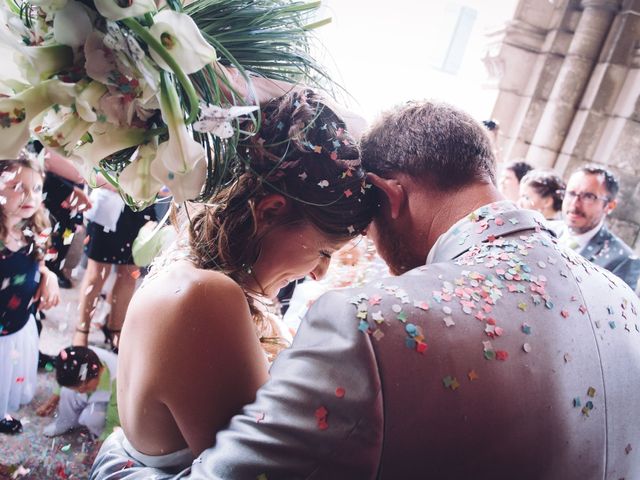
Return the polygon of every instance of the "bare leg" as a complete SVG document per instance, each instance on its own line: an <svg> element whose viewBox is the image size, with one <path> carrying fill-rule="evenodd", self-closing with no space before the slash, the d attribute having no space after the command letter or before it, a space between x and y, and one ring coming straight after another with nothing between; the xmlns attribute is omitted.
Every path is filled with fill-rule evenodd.
<svg viewBox="0 0 640 480"><path fill-rule="evenodd" d="M77 346L87 346L91 319L95 310L98 298L111 268L111 264L99 262L89 259L87 267L80 288L80 303L79 307L80 313L80 317L72 341L72 345Z"/></svg>
<svg viewBox="0 0 640 480"><path fill-rule="evenodd" d="M107 326L114 333L112 339L112 343L114 347L118 347L120 333L125 317L128 306L135 290L136 282L136 277L135 272L138 272L138 267L134 265L117 265L116 270L117 275L116 281L109 295L108 299L111 305L111 308Z"/></svg>

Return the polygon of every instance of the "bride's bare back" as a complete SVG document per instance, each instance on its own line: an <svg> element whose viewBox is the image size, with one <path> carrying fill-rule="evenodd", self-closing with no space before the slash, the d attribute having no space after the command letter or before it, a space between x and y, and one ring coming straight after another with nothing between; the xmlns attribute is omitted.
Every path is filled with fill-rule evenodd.
<svg viewBox="0 0 640 480"><path fill-rule="evenodd" d="M267 379L267 364L257 337L246 299L240 287L231 279L220 273L199 269L186 261L176 261L150 280L136 293L129 307L120 343L118 374L118 404L121 423L127 438L136 449L148 455L163 455L188 447L194 455L213 445L215 435L242 406L253 401L257 390Z"/></svg>

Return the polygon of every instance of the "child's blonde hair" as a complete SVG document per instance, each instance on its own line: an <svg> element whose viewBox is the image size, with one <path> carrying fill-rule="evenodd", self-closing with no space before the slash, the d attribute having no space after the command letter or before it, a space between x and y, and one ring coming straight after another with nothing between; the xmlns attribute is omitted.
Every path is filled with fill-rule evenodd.
<svg viewBox="0 0 640 480"><path fill-rule="evenodd" d="M50 222L43 208L38 208L35 213L22 224L23 231L27 230L32 233L25 235L26 240L30 247L29 252L30 256L38 260L43 259L49 240L46 230L50 229ZM0 159L0 176L4 173L18 170L22 168L29 168L40 175L44 180L44 171L38 163L24 155L17 159ZM5 239L8 234L6 226L6 217L2 202L0 202L0 239Z"/></svg>

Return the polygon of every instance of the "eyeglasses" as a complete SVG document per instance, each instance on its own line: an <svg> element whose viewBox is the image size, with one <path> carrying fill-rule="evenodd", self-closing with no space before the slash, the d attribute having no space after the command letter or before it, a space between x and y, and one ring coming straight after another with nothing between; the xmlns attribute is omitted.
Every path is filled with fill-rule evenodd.
<svg viewBox="0 0 640 480"><path fill-rule="evenodd" d="M592 205L597 201L603 201L608 202L610 197L604 196L599 196L593 193L589 192L583 192L581 193L573 191L567 191L565 195L567 199L572 200L581 200L584 204L588 205Z"/></svg>

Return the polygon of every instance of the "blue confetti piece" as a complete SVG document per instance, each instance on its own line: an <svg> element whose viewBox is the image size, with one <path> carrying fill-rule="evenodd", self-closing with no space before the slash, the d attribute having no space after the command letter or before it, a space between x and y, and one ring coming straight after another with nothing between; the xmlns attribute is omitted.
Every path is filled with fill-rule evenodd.
<svg viewBox="0 0 640 480"><path fill-rule="evenodd" d="M367 331L369 327L368 322L361 320L359 324L358 329L363 332L365 332Z"/></svg>

